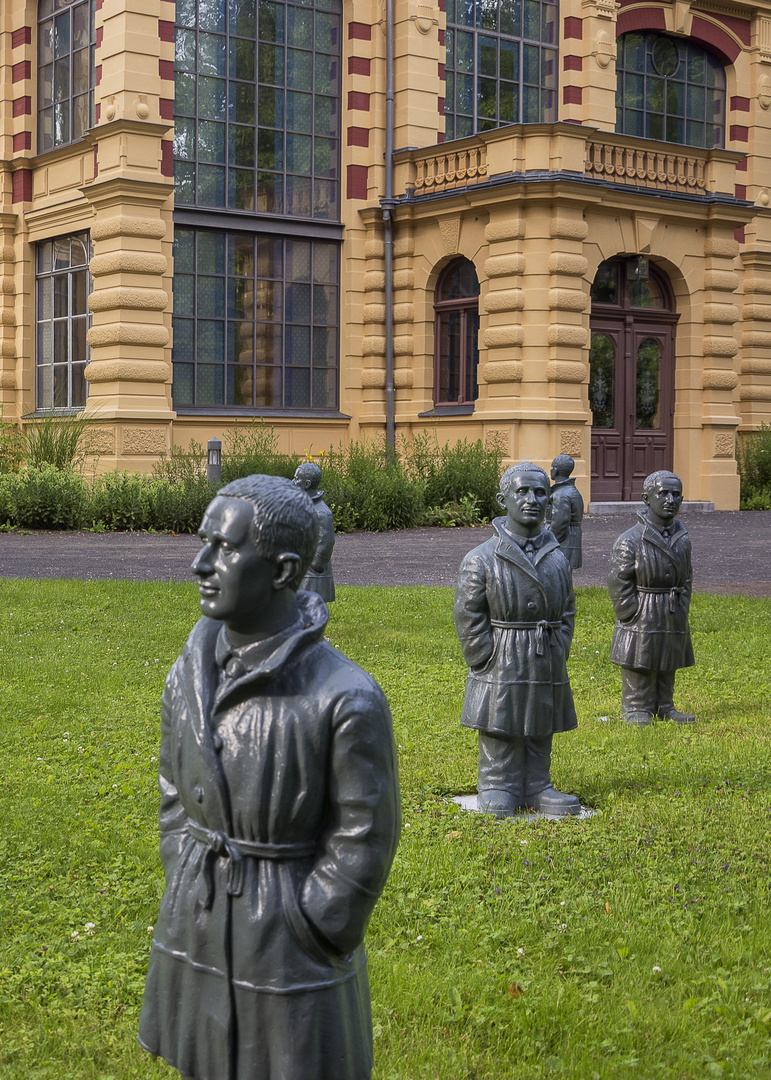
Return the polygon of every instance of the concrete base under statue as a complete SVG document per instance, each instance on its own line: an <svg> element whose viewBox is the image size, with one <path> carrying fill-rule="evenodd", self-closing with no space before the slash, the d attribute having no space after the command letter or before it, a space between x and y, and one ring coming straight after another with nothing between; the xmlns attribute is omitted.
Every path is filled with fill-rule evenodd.
<svg viewBox="0 0 771 1080"><path fill-rule="evenodd" d="M521 822L541 820L566 821L564 820L580 821L596 815L596 810L582 806L579 814L563 815L547 814L521 811L510 817L504 818L497 818L491 814L485 814L501 822L513 821ZM451 801L460 806L462 810L477 813L486 813L479 810L477 794L451 796Z"/></svg>

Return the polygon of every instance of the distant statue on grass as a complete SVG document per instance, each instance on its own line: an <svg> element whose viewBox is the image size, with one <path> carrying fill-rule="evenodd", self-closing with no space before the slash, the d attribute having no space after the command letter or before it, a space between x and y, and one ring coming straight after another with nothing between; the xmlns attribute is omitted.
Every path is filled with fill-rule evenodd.
<svg viewBox="0 0 771 1080"><path fill-rule="evenodd" d="M572 456L561 454L553 459L551 470L552 484L545 524L556 537L564 554L573 570L582 568L582 521L584 510L584 501L571 476L575 464Z"/></svg>
<svg viewBox="0 0 771 1080"><path fill-rule="evenodd" d="M686 528L676 518L683 500L682 482L670 471L658 471L648 476L643 483L642 501L647 505L639 513L639 522L620 536L613 545L608 576L608 587L616 616L610 660L622 668L622 716L629 725L647 725L657 718L683 723L693 723L695 715L678 711L673 703L676 670L694 665L688 615L692 590L691 545Z"/></svg>
<svg viewBox="0 0 771 1080"><path fill-rule="evenodd" d="M323 491L318 490L322 475L320 467L314 463L308 462L300 465L295 472L293 483L307 492L312 502L318 521L319 530L317 546L310 566L300 586L302 589L318 593L327 602L335 601L335 589L331 559L335 541L333 513L323 500Z"/></svg>
<svg viewBox="0 0 771 1080"><path fill-rule="evenodd" d="M307 494L283 477L251 476L224 486L207 508L199 532L203 544L191 567L199 583L201 617L168 677L163 697L159 775L161 850L166 886L155 928L139 1029L140 1045L194 1080L369 1080L372 1066L372 1024L363 940L370 915L386 881L398 839L400 819L396 757L389 707L375 680L324 641L328 610L317 594L296 590L317 547L316 515Z"/></svg>
<svg viewBox="0 0 771 1080"><path fill-rule="evenodd" d="M549 480L543 469L523 461L504 472L497 499L507 516L494 519L495 536L467 554L461 565L454 606L455 627L469 668L461 723L479 731L478 808L503 819L526 807L552 815L579 814L581 807L578 798L555 790L550 775L553 734L574 729L577 721L566 665L573 635L575 608L571 569L552 532L540 530L549 497Z"/></svg>

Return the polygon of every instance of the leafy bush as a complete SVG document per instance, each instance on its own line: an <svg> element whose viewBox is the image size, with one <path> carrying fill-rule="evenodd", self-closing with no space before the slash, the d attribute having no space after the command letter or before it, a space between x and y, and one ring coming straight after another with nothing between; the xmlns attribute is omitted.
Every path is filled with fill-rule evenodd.
<svg viewBox="0 0 771 1080"><path fill-rule="evenodd" d="M741 481L740 509L771 510L771 425L763 423L758 430L742 434L737 441L736 454Z"/></svg>
<svg viewBox="0 0 771 1080"><path fill-rule="evenodd" d="M4 407L0 404L0 472L17 472L22 465L24 452L22 433L18 425L4 421Z"/></svg>
<svg viewBox="0 0 771 1080"><path fill-rule="evenodd" d="M420 524L423 507L423 489L410 481L401 462L383 440L370 441L352 442L346 449L330 450L325 460L319 463L324 467L323 482L326 501L334 515L336 532L348 531L353 528L375 531L409 527Z"/></svg>
<svg viewBox="0 0 771 1080"><path fill-rule="evenodd" d="M302 458L296 454L284 454L278 450L278 435L272 427L265 424L264 420L260 418L245 425L235 423L232 431L225 436L222 465L222 481L223 485L235 479L254 474L261 474L283 476L291 479Z"/></svg>
<svg viewBox="0 0 771 1080"><path fill-rule="evenodd" d="M472 499L481 515L480 520L489 520L501 512L496 500L502 469L503 447L499 439L493 438L486 447L481 439L471 443L466 440L439 446L435 435L424 431L403 444L403 454L408 475L416 482L422 484L426 506L435 508L463 506L463 500Z"/></svg>
<svg viewBox="0 0 771 1080"><path fill-rule="evenodd" d="M7 524L23 527L45 529L71 530L80 528L87 519L90 496L87 481L74 469L59 469L52 465L45 464L39 468L29 467L15 474L8 474L0 478L0 519Z"/></svg>

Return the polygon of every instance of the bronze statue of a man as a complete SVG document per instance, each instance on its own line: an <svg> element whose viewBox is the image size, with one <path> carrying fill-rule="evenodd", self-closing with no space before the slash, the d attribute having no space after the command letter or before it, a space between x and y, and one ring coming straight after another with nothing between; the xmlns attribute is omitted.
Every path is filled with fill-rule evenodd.
<svg viewBox="0 0 771 1080"><path fill-rule="evenodd" d="M388 702L373 679L324 641L327 607L317 594L295 591L316 549L317 521L308 495L284 478L257 475L225 485L207 508L199 532L203 544L191 567L198 580L202 615L167 678L163 699L159 774L161 847L166 886L154 932L139 1030L140 1045L195 1080L369 1080L372 1066L372 1030L363 938L373 907L384 886L398 841L400 818L396 757Z"/></svg>
<svg viewBox="0 0 771 1080"><path fill-rule="evenodd" d="M306 491L313 504L318 522L318 541L311 563L299 588L317 593L328 603L335 600L335 588L331 560L335 539L334 521L332 512L323 499L323 491L318 490L322 475L319 466L311 462L307 462L300 465L295 472L293 483Z"/></svg>
<svg viewBox="0 0 771 1080"><path fill-rule="evenodd" d="M572 569L579 569L582 565L582 521L584 509L583 499L571 476L574 466L574 459L566 454L560 454L553 459L551 470L552 485L545 524L555 536Z"/></svg>
<svg viewBox="0 0 771 1080"><path fill-rule="evenodd" d="M695 664L688 619L692 585L691 545L686 528L676 518L683 499L682 482L670 471L657 471L647 477L643 485L642 500L646 505L639 513L639 522L620 536L613 545L608 576L608 587L616 615L610 660L622 668L622 716L628 724L649 725L656 717L682 723L694 722L694 715L677 711L673 699L676 670Z"/></svg>
<svg viewBox="0 0 771 1080"><path fill-rule="evenodd" d="M549 495L549 481L543 469L522 461L504 472L497 499L507 516L494 519L495 536L467 554L462 562L455 597L454 615L457 633L469 668L461 723L479 731L478 797L480 810L502 817L512 816L520 807L554 815L579 814L581 807L577 797L559 792L552 786L550 770L553 734L578 726L566 665L573 634L575 607L571 569L552 533L541 529Z"/></svg>

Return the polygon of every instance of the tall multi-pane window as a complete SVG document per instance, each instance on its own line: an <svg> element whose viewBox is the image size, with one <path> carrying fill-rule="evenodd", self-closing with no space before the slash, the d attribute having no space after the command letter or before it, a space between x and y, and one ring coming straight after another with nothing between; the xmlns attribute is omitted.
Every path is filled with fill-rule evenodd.
<svg viewBox="0 0 771 1080"><path fill-rule="evenodd" d="M328 410L337 408L339 269L338 243L177 226L174 242L173 396L175 407L228 407L254 411L290 409Z"/></svg>
<svg viewBox="0 0 771 1080"><path fill-rule="evenodd" d="M36 370L37 374L36 407L42 410L79 408L85 405L86 393L85 369L88 359L87 332L89 321L87 298L89 290L89 237L87 232L38 243L36 251Z"/></svg>
<svg viewBox="0 0 771 1080"><path fill-rule="evenodd" d="M616 104L617 108L616 131L625 134L697 147L711 148L724 146L726 82L724 67L715 56L691 41L673 38L653 32L629 32L618 39Z"/></svg>
<svg viewBox="0 0 771 1080"><path fill-rule="evenodd" d="M177 205L193 205L307 218L338 220L339 214L340 180L340 112L341 0L176 0L175 118L174 167Z"/></svg>
<svg viewBox="0 0 771 1080"><path fill-rule="evenodd" d="M78 140L94 125L95 47L95 0L40 0L38 8L38 153Z"/></svg>
<svg viewBox="0 0 771 1080"><path fill-rule="evenodd" d="M447 0L446 58L445 139L457 139L507 124L520 123L551 122L557 119L557 3L552 0Z"/></svg>
<svg viewBox="0 0 771 1080"><path fill-rule="evenodd" d="M475 268L469 260L461 259L449 264L438 282L435 299L435 355L434 400L436 405L472 405L478 395L477 369L478 365L479 299L479 285Z"/></svg>

